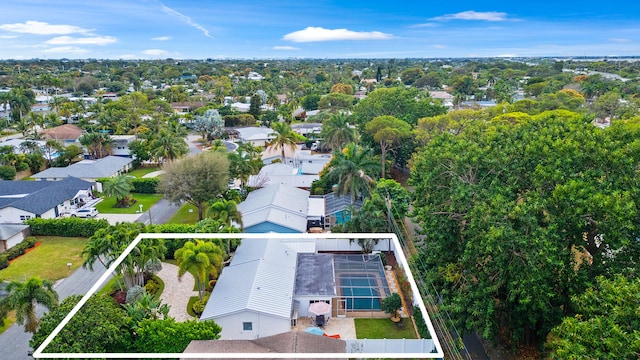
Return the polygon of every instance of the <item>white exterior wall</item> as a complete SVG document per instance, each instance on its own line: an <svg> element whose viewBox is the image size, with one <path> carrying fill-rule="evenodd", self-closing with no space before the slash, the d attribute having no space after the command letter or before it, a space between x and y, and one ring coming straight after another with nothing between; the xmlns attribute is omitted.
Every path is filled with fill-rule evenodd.
<svg viewBox="0 0 640 360"><path fill-rule="evenodd" d="M55 207L53 208L52 208L41 215L41 218L45 219L54 218L56 217L55 211ZM58 212L61 213L61 211ZM58 206L57 204L56 207Z"/></svg>
<svg viewBox="0 0 640 360"><path fill-rule="evenodd" d="M10 224L21 224L25 221L20 219L20 216L30 216L30 218L35 218L35 215L36 214L12 207L7 207L0 210L0 222Z"/></svg>
<svg viewBox="0 0 640 360"><path fill-rule="evenodd" d="M361 251L361 247L358 245L357 240L352 242L342 239L316 239L316 251ZM393 242L386 239L380 239L377 245L374 246L373 251L392 251L397 252L393 243Z"/></svg>
<svg viewBox="0 0 640 360"><path fill-rule="evenodd" d="M13 236L6 240L7 249L11 249L14 246L18 244L23 241L25 237L23 232L19 232L19 233ZM1 248L0 251L1 253Z"/></svg>
<svg viewBox="0 0 640 360"><path fill-rule="evenodd" d="M291 330L291 320L259 313L248 311L237 313L213 319L222 328L220 340L255 339L287 332ZM253 331L243 331L243 322L252 322L253 326Z"/></svg>

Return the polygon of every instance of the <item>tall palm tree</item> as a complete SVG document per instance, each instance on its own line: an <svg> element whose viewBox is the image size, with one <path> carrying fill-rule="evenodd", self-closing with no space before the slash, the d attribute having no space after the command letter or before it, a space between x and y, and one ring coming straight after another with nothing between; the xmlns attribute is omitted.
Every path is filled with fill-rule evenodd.
<svg viewBox="0 0 640 360"><path fill-rule="evenodd" d="M380 162L373 155L373 150L368 147L362 147L350 142L342 151L334 150L334 156L328 166L326 175L330 181L336 185L336 195L350 195L352 204L355 204L356 198L369 196L375 184L375 177L380 171Z"/></svg>
<svg viewBox="0 0 640 360"><path fill-rule="evenodd" d="M223 262L222 250L216 245L210 241L196 240L194 241L187 241L182 248L176 250L174 256L177 262L179 268L178 277L180 278L187 272L192 273L195 277L200 299L203 298L207 283L210 275L217 279L219 269Z"/></svg>
<svg viewBox="0 0 640 360"><path fill-rule="evenodd" d="M240 179L242 184L242 188L245 188L249 176L258 174L263 164L261 157L261 148L255 146L250 142L240 143L234 152L229 152L228 156L230 164L230 173L231 177Z"/></svg>
<svg viewBox="0 0 640 360"><path fill-rule="evenodd" d="M13 121L19 121L27 114L31 111L31 105L35 104L35 94L32 90L28 89L20 88L12 88L9 92L9 103L11 110L11 117Z"/></svg>
<svg viewBox="0 0 640 360"><path fill-rule="evenodd" d="M212 203L208 210L207 215L211 218L220 221L225 224L227 228L232 227L232 222L239 225L241 231L243 227L242 215L237 207L237 203L232 200L222 199ZM230 254L231 250L231 239L227 239L227 254Z"/></svg>
<svg viewBox="0 0 640 360"><path fill-rule="evenodd" d="M273 140L269 143L268 148L274 150L281 149L281 155L282 163L286 163L285 158L285 148L287 147L294 151L296 150L296 144L299 142L304 141L304 137L297 133L292 130L291 126L284 122L277 122L271 125L274 132L269 135L275 136Z"/></svg>
<svg viewBox="0 0 640 360"><path fill-rule="evenodd" d="M329 145L333 149L341 149L346 144L355 140L355 131L350 126L348 120L348 116L342 113L332 114L323 124L321 135L325 143Z"/></svg>
<svg viewBox="0 0 640 360"><path fill-rule="evenodd" d="M0 300L0 308L6 306L10 309L16 311L16 320L20 325L24 324L26 332L35 333L38 327L39 320L36 314L36 304L40 304L50 310L54 308L58 305L58 294L53 288L53 282L36 277L32 277L25 282L11 281L6 288L8 295Z"/></svg>
<svg viewBox="0 0 640 360"><path fill-rule="evenodd" d="M119 175L111 178L104 183L103 190L104 195L116 198L116 203L121 207L125 206L126 201L134 187L133 186L131 178L123 174Z"/></svg>
<svg viewBox="0 0 640 360"><path fill-rule="evenodd" d="M174 160L188 153L188 146L185 141L184 138L166 129L162 129L158 135L151 142L151 151L156 159L163 162Z"/></svg>

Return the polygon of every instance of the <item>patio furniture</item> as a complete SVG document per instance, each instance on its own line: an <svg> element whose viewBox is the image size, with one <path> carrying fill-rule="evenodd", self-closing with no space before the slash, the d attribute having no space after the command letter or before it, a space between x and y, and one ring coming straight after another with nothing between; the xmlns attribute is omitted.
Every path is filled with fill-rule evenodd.
<svg viewBox="0 0 640 360"><path fill-rule="evenodd" d="M316 324L318 327L322 327L326 326L327 323L324 315L317 315L316 318Z"/></svg>

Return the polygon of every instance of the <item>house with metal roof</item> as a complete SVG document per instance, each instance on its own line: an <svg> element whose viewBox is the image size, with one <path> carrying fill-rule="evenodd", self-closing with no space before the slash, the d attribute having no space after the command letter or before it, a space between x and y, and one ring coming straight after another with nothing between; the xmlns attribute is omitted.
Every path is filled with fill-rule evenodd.
<svg viewBox="0 0 640 360"><path fill-rule="evenodd" d="M287 164L277 163L273 163L268 165L263 166L257 175L250 175L247 182L247 186L254 188L259 188L275 184L284 184L303 189L309 189L314 181L319 179L319 175L309 175L300 173L300 169Z"/></svg>
<svg viewBox="0 0 640 360"><path fill-rule="evenodd" d="M84 160L65 167L52 167L31 176L37 180L60 180L69 177L74 177L93 182L100 178L116 176L129 170L132 166L133 160L132 158L117 156L109 156L95 160Z"/></svg>
<svg viewBox="0 0 640 360"><path fill-rule="evenodd" d="M59 181L0 181L0 223L7 224L21 224L26 220L33 218L54 218L83 202L91 197L92 183L73 177L67 177Z"/></svg>
<svg viewBox="0 0 640 360"><path fill-rule="evenodd" d="M235 129L238 135L238 140L242 142L249 142L256 146L266 146L267 143L274 138L273 131L272 129L265 127L244 127Z"/></svg>
<svg viewBox="0 0 640 360"><path fill-rule="evenodd" d="M238 209L242 215L242 219L245 232L252 233L266 233L270 232L287 233L304 233L307 229L307 217L309 210L309 192L286 184L273 184L250 192L245 201L238 204Z"/></svg>
<svg viewBox="0 0 640 360"><path fill-rule="evenodd" d="M222 327L221 339L254 339L290 331L297 256L297 252L284 244L278 239L242 239L242 245L238 247L230 265L224 268L213 290L200 319L203 320L212 319Z"/></svg>

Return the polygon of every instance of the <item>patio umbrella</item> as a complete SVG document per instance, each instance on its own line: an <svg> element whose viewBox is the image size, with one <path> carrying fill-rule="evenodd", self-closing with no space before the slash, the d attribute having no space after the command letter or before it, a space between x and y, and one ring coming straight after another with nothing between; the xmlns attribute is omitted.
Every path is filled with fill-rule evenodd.
<svg viewBox="0 0 640 360"><path fill-rule="evenodd" d="M327 318L329 318L331 314L331 305L328 303L320 301L321 302L317 302L310 304L308 311L309 313L310 314L314 316L323 315Z"/></svg>

